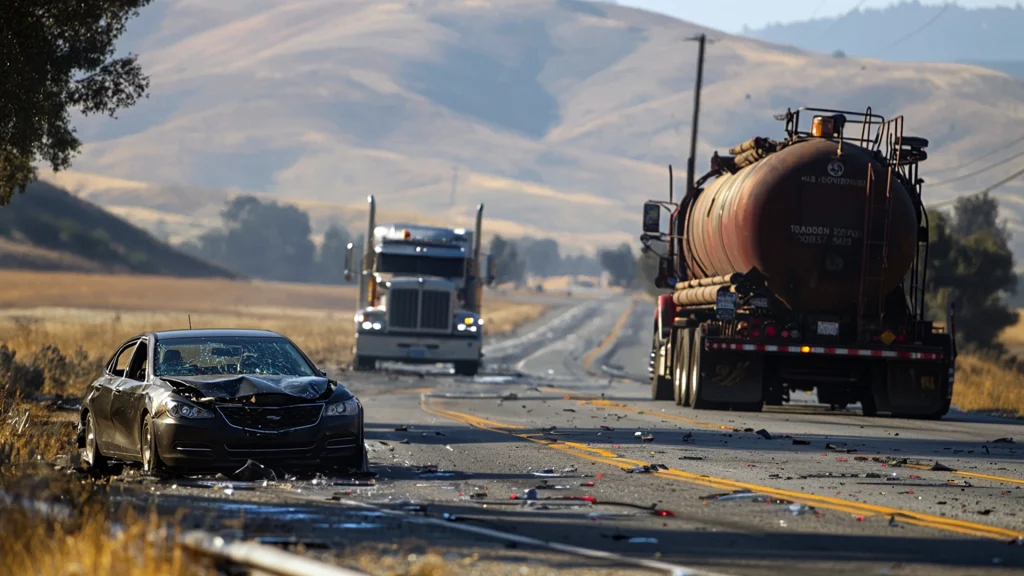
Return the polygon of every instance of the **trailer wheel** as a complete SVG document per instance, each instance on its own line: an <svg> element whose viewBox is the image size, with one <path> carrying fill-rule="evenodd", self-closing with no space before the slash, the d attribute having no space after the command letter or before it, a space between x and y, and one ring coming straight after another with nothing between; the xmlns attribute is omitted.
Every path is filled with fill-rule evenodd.
<svg viewBox="0 0 1024 576"><path fill-rule="evenodd" d="M688 383L688 403L691 408L698 409L706 409L710 407L710 403L702 399L700 395L701 391L701 360L703 355L704 339L703 333L698 326L694 331L692 338Z"/></svg>
<svg viewBox="0 0 1024 576"><path fill-rule="evenodd" d="M480 366L480 362L470 361L461 361L457 362L454 362L454 370L455 374L465 376L474 376L478 373Z"/></svg>
<svg viewBox="0 0 1024 576"><path fill-rule="evenodd" d="M672 384L670 380L659 373L659 367L661 363L663 355L663 345L658 336L657 332L655 332L652 346L655 352L655 361L654 370L651 375L651 395L653 400L669 400L673 399Z"/></svg>
<svg viewBox="0 0 1024 576"><path fill-rule="evenodd" d="M675 361L673 365L673 384L674 400L676 405L685 406L689 406L689 386L688 382L689 378L690 360L692 345L693 328L684 328L681 330L677 331L677 343L675 357Z"/></svg>

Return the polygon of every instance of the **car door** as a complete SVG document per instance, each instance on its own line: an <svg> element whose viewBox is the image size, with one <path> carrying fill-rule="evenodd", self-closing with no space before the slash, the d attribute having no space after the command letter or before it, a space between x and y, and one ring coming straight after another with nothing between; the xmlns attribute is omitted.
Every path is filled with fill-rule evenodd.
<svg viewBox="0 0 1024 576"><path fill-rule="evenodd" d="M138 430L140 426L141 407L144 402L144 391L149 365L149 347L147 338L142 338L137 343L124 377L114 389L111 405L111 419L114 424L115 441L125 455L141 457L138 440Z"/></svg>
<svg viewBox="0 0 1024 576"><path fill-rule="evenodd" d="M116 438L115 425L111 418L111 406L115 390L122 381L138 342L136 337L123 344L111 358L105 368L104 374L92 383L87 397L88 406L95 420L97 441L101 452L110 455L120 452Z"/></svg>

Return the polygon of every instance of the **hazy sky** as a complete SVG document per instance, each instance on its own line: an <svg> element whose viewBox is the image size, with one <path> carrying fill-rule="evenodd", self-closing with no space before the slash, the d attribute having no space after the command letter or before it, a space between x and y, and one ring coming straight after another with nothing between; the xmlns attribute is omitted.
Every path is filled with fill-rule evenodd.
<svg viewBox="0 0 1024 576"><path fill-rule="evenodd" d="M743 27L758 28L773 22L784 22L809 19L813 17L824 17L839 16L859 6L879 8L898 3L891 0L722 0L718 1L698 0L618 0L618 4L638 7L667 14L702 25L733 33L742 32ZM956 4L968 8L998 6L1014 6L1018 0L956 0ZM921 0L921 4L942 5L946 1Z"/></svg>

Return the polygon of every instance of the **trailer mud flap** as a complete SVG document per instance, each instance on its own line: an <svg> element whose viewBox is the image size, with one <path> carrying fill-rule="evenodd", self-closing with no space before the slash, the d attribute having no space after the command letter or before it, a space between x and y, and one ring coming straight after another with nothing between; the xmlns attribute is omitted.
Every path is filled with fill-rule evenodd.
<svg viewBox="0 0 1024 576"><path fill-rule="evenodd" d="M948 403L949 375L949 365L945 362L913 362L889 361L886 368L888 404L885 408L895 414L918 415L931 414L941 410Z"/></svg>
<svg viewBox="0 0 1024 576"><path fill-rule="evenodd" d="M734 352L706 351L702 355L700 364L701 376L700 394L703 400L715 403L756 403L762 401L763 389L763 374L764 356L760 354L738 354Z"/></svg>

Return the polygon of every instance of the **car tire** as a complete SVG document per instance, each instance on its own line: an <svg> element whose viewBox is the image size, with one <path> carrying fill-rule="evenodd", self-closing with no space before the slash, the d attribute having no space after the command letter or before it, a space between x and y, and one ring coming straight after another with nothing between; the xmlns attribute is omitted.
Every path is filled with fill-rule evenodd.
<svg viewBox="0 0 1024 576"><path fill-rule="evenodd" d="M139 437L140 445L140 455L142 462L143 472L149 474L157 474L165 471L165 467L159 455L155 437L155 431L152 418L150 414L146 413L142 419L140 426L140 433Z"/></svg>
<svg viewBox="0 0 1024 576"><path fill-rule="evenodd" d="M88 412L86 417L84 445L80 450L80 456L82 468L93 475L100 476L110 475L112 471L109 458L101 453L98 443L96 422L92 412Z"/></svg>

